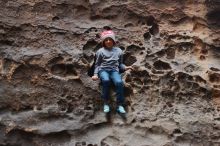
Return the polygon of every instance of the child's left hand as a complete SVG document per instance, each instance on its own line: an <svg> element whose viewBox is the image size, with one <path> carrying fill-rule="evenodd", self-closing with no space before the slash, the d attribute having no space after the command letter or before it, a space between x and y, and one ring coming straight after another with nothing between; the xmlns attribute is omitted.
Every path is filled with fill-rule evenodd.
<svg viewBox="0 0 220 146"><path fill-rule="evenodd" d="M125 68L125 72L126 71L130 69L133 70L133 67L131 66L126 66Z"/></svg>

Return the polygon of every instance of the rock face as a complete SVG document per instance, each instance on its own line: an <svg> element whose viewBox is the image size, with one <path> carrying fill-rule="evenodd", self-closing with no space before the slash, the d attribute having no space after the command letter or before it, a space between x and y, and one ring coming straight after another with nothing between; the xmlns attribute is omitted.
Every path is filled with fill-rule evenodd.
<svg viewBox="0 0 220 146"><path fill-rule="evenodd" d="M0 145L7 146L56 146L60 145L65 146L164 146L220 146L220 140L220 4L219 0L131 0L101 0L12 0L0 0L0 8L0 128ZM124 73L123 78L125 85L126 107L128 112L126 121L115 112L115 97L112 93L112 116L109 122L102 112L102 101L100 97L100 89L99 82L94 82L87 75L88 67L92 64L95 51L101 47L99 33L108 26L112 28L117 35L117 44L124 52L124 64L133 66L135 70Z"/></svg>

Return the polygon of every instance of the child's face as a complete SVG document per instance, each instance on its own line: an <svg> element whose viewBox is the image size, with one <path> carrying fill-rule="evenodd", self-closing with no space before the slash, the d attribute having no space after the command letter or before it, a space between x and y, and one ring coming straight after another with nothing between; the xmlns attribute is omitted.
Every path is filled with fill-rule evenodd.
<svg viewBox="0 0 220 146"><path fill-rule="evenodd" d="M112 48L114 44L113 40L110 38L106 38L104 41L104 45L108 48Z"/></svg>

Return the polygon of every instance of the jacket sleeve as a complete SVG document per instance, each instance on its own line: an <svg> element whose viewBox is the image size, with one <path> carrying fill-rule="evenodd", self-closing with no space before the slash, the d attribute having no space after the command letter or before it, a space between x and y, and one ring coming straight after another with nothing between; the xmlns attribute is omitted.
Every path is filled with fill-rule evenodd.
<svg viewBox="0 0 220 146"><path fill-rule="evenodd" d="M124 63L123 65L123 52L121 51L119 58L119 70L125 71L125 67L126 67Z"/></svg>
<svg viewBox="0 0 220 146"><path fill-rule="evenodd" d="M96 53L96 57L95 66L94 75L97 75L98 77L98 73L100 69L101 61L102 58L101 53L102 52L98 51Z"/></svg>

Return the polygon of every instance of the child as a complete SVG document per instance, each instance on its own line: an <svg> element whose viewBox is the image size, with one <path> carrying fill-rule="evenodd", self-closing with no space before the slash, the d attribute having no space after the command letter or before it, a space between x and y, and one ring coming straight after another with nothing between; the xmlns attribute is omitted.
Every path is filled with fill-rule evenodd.
<svg viewBox="0 0 220 146"><path fill-rule="evenodd" d="M123 60L122 58L123 54L122 50L118 47L115 46L115 41L116 41L114 32L111 30L106 30L101 33L101 38L103 47L99 49L96 53L97 58L95 63L95 67L94 74L92 77L93 80L97 80L99 78L101 79L102 87L103 85L102 92L102 97L104 100L104 112L106 113L110 112L110 108L108 103L109 95L109 89L111 80L112 80L116 88L117 100L117 111L120 113L125 114L126 112L123 106L124 102L124 87L121 75L120 76L119 70L123 70L125 71L133 68L131 66L127 67L123 64Z"/></svg>

